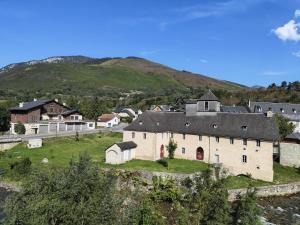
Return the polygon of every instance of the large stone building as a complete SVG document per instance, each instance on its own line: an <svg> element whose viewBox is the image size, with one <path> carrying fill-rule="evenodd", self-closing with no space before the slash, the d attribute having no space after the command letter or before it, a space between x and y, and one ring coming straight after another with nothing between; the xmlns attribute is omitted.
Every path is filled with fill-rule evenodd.
<svg viewBox="0 0 300 225"><path fill-rule="evenodd" d="M125 128L123 139L124 142L132 141L137 144L135 151L135 158L146 160L157 160L168 155L166 147L171 139L177 143L177 148L175 152L175 157L178 158L192 160L197 160L212 164L220 164L232 174L237 175L241 174L250 175L254 178L269 181L273 181L273 145L278 139L278 130L272 113L236 113L221 112L221 106L219 101L210 90L195 103L187 104L185 113L179 112L146 112L141 115L132 124Z"/></svg>
<svg viewBox="0 0 300 225"><path fill-rule="evenodd" d="M11 117L11 131L14 135L15 131L15 126L18 122L24 124L26 130L26 134L34 134L53 133L67 131L79 131L96 128L94 122L87 121L83 120L82 115L76 110L70 108L64 104L59 103L58 100L39 100L35 99L31 102L25 102L19 103L19 105L10 109Z"/></svg>

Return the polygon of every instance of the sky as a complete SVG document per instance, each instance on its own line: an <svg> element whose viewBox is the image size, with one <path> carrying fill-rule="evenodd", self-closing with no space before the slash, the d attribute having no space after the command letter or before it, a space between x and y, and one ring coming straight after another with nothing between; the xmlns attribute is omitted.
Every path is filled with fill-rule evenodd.
<svg viewBox="0 0 300 225"><path fill-rule="evenodd" d="M282 80L291 81L300 80L300 0L147 0L50 0L0 0L0 67L13 63L56 56L79 55L94 57L121 57L134 56L141 57L173 67L177 69L190 71L223 80L227 80L251 86L256 85L268 85L274 82L279 84Z"/></svg>

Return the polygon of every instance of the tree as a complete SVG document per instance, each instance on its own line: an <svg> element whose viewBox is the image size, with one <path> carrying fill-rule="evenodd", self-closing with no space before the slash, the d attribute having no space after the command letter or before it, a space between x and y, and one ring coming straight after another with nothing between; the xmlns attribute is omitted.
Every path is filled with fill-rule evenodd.
<svg viewBox="0 0 300 225"><path fill-rule="evenodd" d="M15 125L14 129L17 134L25 134L26 130L25 125L20 122L19 122Z"/></svg>
<svg viewBox="0 0 300 225"><path fill-rule="evenodd" d="M295 128L295 125L290 122L289 119L286 118L280 115L276 115L276 122L279 130L280 140L283 140L285 137L293 132Z"/></svg>
<svg viewBox="0 0 300 225"><path fill-rule="evenodd" d="M4 132L9 130L10 124L10 117L8 112L5 108L1 107L0 108L0 132Z"/></svg>
<svg viewBox="0 0 300 225"><path fill-rule="evenodd" d="M169 142L168 146L167 147L168 152L169 156L170 159L174 159L174 155L175 151L177 148L177 143L173 142L175 141L171 139Z"/></svg>
<svg viewBox="0 0 300 225"><path fill-rule="evenodd" d="M115 177L109 174L105 175L101 174L97 168L91 161L90 157L86 155L81 155L78 162L71 160L68 168L45 171L35 171L23 184L20 192L13 194L6 204L5 209L8 218L5 224L12 225L18 224L45 225L78 225L83 224L90 225L99 224L103 225L116 224L120 224L119 219L122 203L124 199L121 195L117 195L116 182Z"/></svg>
<svg viewBox="0 0 300 225"><path fill-rule="evenodd" d="M256 201L256 191L249 188L248 187L246 194L243 196L239 195L237 200L234 204L233 223L233 225L256 225L260 224L259 217L259 209L257 208Z"/></svg>

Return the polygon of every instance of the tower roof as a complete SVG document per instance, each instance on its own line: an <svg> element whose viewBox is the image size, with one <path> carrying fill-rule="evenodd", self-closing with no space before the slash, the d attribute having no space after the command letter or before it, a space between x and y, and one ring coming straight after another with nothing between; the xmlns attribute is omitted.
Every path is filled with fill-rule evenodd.
<svg viewBox="0 0 300 225"><path fill-rule="evenodd" d="M207 93L202 96L199 100L202 101L219 101L219 99L215 96L211 90L210 89Z"/></svg>

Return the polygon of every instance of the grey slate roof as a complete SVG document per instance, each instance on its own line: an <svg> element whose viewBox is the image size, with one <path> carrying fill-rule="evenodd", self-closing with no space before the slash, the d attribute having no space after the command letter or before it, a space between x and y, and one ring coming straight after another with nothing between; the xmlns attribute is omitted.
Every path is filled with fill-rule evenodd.
<svg viewBox="0 0 300 225"><path fill-rule="evenodd" d="M155 133L166 132L170 132L186 134L203 135L227 137L256 139L272 141L277 140L279 136L274 117L268 119L264 114L250 113L218 113L214 116L210 115L196 116L186 116L185 113L177 112L166 113L162 112L153 112L147 111L142 114L131 124L123 130L130 131L151 132ZM247 130L243 130L242 126L247 126Z"/></svg>
<svg viewBox="0 0 300 225"><path fill-rule="evenodd" d="M72 110L68 110L64 112L63 112L60 114L66 116L74 113L79 113L78 110L74 109Z"/></svg>
<svg viewBox="0 0 300 225"><path fill-rule="evenodd" d="M250 102L250 108L251 112L259 112L259 107L261 108L261 112L265 113L269 110L271 109L273 113L280 114L281 114L291 119L292 120L300 120L300 104L282 103L262 102ZM282 113L281 109L285 110Z"/></svg>
<svg viewBox="0 0 300 225"><path fill-rule="evenodd" d="M23 107L22 107L17 106L9 109L12 111L16 110L21 111L26 111L34 108L39 107L47 103L53 101L51 100L36 100L38 101L26 102L23 103Z"/></svg>
<svg viewBox="0 0 300 225"><path fill-rule="evenodd" d="M243 106L221 106L220 109L221 112L234 113L249 113L250 111L247 107Z"/></svg>
<svg viewBox="0 0 300 225"><path fill-rule="evenodd" d="M136 143L132 141L127 141L129 142L124 142L116 143L116 144L122 151L135 148L137 147L137 144Z"/></svg>
<svg viewBox="0 0 300 225"><path fill-rule="evenodd" d="M291 139L300 141L300 134L298 131L297 133L293 133L289 135L285 138L290 139Z"/></svg>
<svg viewBox="0 0 300 225"><path fill-rule="evenodd" d="M219 101L217 97L211 92L211 91L210 89L208 92L201 97L200 98L199 100L202 101Z"/></svg>

